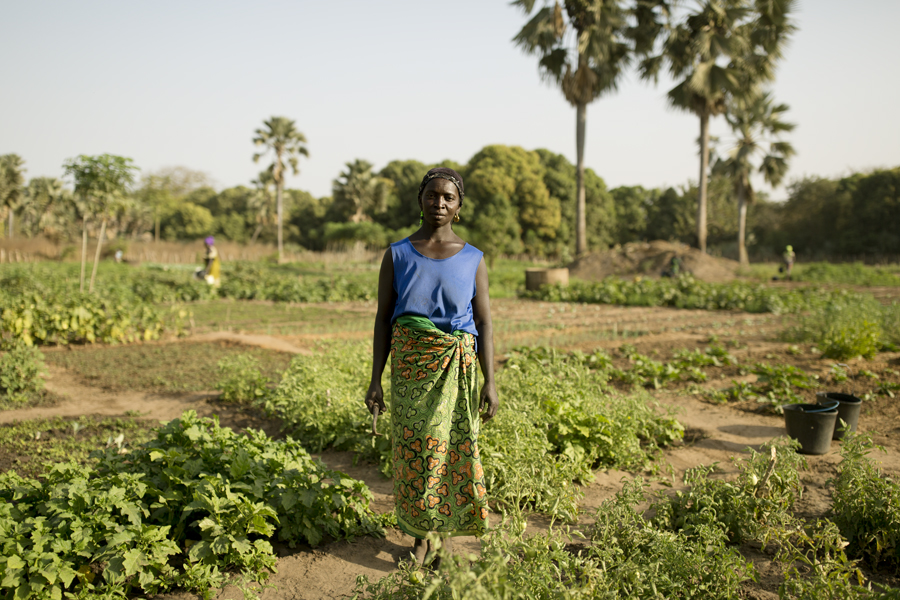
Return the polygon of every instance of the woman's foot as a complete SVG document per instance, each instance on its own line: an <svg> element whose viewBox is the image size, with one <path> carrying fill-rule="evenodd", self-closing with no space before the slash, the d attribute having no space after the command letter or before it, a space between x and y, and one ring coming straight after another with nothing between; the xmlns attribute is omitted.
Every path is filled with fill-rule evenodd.
<svg viewBox="0 0 900 600"><path fill-rule="evenodd" d="M430 548L430 544L425 540L416 538L414 541L413 554L416 564L423 565Z"/></svg>
<svg viewBox="0 0 900 600"><path fill-rule="evenodd" d="M442 560L441 555L437 552L437 548L433 546L431 542L429 542L429 554L432 558L426 567L436 571L440 568ZM445 538L441 540L441 547L447 552L452 552L452 545L451 538Z"/></svg>

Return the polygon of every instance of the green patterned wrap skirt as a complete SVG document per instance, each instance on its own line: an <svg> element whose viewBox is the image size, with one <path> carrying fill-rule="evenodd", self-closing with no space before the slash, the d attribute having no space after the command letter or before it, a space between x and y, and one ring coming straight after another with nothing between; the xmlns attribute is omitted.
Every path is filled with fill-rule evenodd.
<svg viewBox="0 0 900 600"><path fill-rule="evenodd" d="M391 406L395 508L399 527L409 535L421 539L429 532L437 532L444 536L481 535L487 527L488 505L478 445L480 418L477 390L475 336L459 330L450 335L438 329L427 318L403 316L397 319L393 328L391 348Z"/></svg>

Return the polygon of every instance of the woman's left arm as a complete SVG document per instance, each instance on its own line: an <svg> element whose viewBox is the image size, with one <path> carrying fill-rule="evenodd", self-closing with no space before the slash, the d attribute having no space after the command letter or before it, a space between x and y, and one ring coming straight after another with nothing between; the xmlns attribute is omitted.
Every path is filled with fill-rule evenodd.
<svg viewBox="0 0 900 600"><path fill-rule="evenodd" d="M482 421L484 422L494 417L498 409L499 401L495 383L494 370L494 352L493 335L489 296L489 284L486 264L483 257L476 271L476 293L472 303L475 326L478 333L478 356L484 380L480 396L480 410L482 414Z"/></svg>

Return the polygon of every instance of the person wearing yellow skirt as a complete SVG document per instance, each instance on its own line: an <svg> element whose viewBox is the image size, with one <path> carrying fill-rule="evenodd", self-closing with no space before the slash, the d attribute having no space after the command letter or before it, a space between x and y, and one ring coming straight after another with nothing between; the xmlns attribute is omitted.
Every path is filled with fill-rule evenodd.
<svg viewBox="0 0 900 600"><path fill-rule="evenodd" d="M221 261L217 249L215 248L213 236L209 236L203 241L206 248L204 278L209 285L216 286L220 285L221 279Z"/></svg>
<svg viewBox="0 0 900 600"><path fill-rule="evenodd" d="M371 412L386 410L381 377L389 356L391 365L391 394L390 403L395 509L399 528L414 538L413 553L418 563L440 566L426 534L436 532L447 549L453 536L484 534L489 510L478 441L481 423L495 416L499 403L494 377L493 358L494 353L487 270L482 252L459 238L452 230L452 222L459 222L464 193L463 178L451 168L430 169L420 185L418 199L421 212L420 228L407 238L393 244L383 257L379 279L378 306L374 329L372 377L364 402ZM477 387L476 359L482 369L483 381L480 392Z"/></svg>

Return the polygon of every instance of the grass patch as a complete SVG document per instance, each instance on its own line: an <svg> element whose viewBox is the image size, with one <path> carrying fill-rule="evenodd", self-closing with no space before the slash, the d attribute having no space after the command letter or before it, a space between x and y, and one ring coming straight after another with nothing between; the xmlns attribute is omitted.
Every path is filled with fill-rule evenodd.
<svg viewBox="0 0 900 600"><path fill-rule="evenodd" d="M260 362L262 373L272 379L286 369L292 356L278 351L235 344L219 343L185 342L181 343L71 349L46 353L47 362L67 369L92 386L114 391L198 392L215 389L218 377L218 364L222 359L244 354L252 356Z"/></svg>
<svg viewBox="0 0 900 600"><path fill-rule="evenodd" d="M57 417L46 419L34 419L0 426L0 472L13 471L24 477L34 476L43 470L41 464L72 460L81 463L86 462L91 451L111 446L122 448L134 447L150 439L152 429L156 424L132 418L81 416L76 418Z"/></svg>

